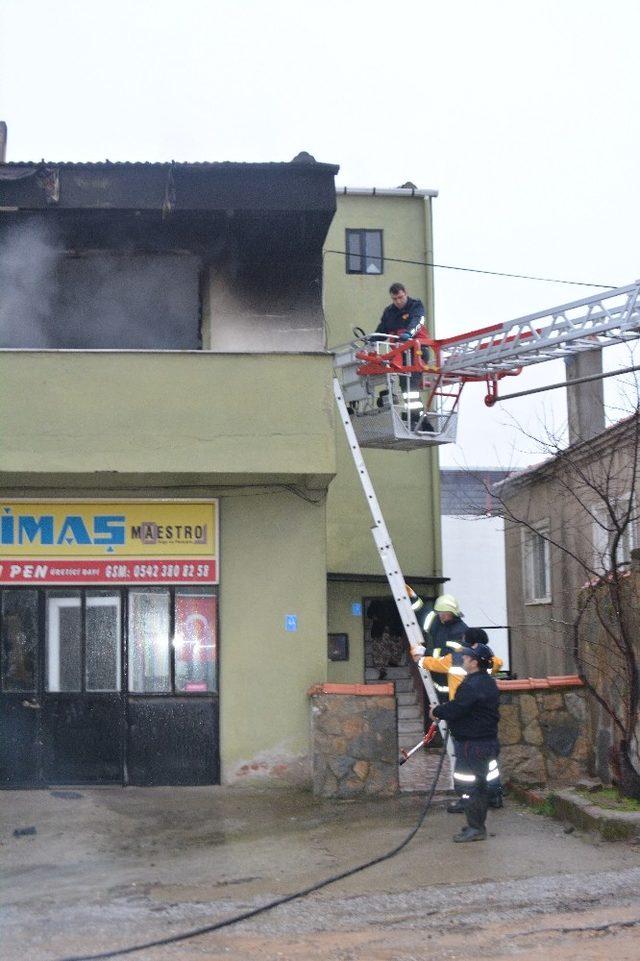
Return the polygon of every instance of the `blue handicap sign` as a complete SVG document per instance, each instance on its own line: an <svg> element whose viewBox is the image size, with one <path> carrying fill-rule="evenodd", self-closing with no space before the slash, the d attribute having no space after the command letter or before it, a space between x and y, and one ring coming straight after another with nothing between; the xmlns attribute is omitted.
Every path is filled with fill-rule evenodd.
<svg viewBox="0 0 640 961"><path fill-rule="evenodd" d="M362 604L359 602L353 602L351 606L351 611L353 616L362 616Z"/></svg>
<svg viewBox="0 0 640 961"><path fill-rule="evenodd" d="M291 614L285 615L285 630L288 632L297 632L298 622L297 615Z"/></svg>

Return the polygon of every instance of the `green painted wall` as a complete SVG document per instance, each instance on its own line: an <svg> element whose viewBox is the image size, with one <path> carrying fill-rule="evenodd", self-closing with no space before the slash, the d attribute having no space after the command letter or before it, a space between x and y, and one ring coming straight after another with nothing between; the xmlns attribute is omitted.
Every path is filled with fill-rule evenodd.
<svg viewBox="0 0 640 961"><path fill-rule="evenodd" d="M348 633L350 654L348 661L328 661L327 680L332 683L354 684L363 682L365 671L364 650L365 598L383 596L388 597L390 593L386 583L360 581L354 582L330 581L327 586L328 626L328 633ZM418 593L424 598L437 596L437 588L433 586L415 585ZM352 613L353 602L362 604L362 615L357 616Z"/></svg>
<svg viewBox="0 0 640 961"><path fill-rule="evenodd" d="M184 474L233 479L291 475L315 476L320 487L326 484L335 470L334 403L331 388L331 357L320 354L225 355L208 353L100 352L6 352L0 352L0 474L117 472L131 475Z"/></svg>
<svg viewBox="0 0 640 961"><path fill-rule="evenodd" d="M278 776L286 765L288 778L308 779L309 723L308 687L326 681L325 503L311 504L290 493L266 495L226 497L221 501L221 724L222 778L226 781L251 775ZM298 614L298 630L294 634L284 631L285 614ZM257 764L259 768L243 772L243 765Z"/></svg>
<svg viewBox="0 0 640 961"><path fill-rule="evenodd" d="M332 683L354 684L363 682L365 666L364 661L364 612L359 616L352 614L352 603L362 603L364 597L385 596L389 593L387 584L356 582L358 583L336 582L329 582L327 586L328 610L328 633L347 633L349 637L350 656L348 661L328 662L327 680Z"/></svg>
<svg viewBox="0 0 640 961"><path fill-rule="evenodd" d="M422 198L339 195L337 210L325 244L324 302L329 346L351 341L353 325L374 331L384 308L390 301L388 289L393 281L403 282L411 295L420 297L425 305L430 326L433 318L433 293L432 268L385 262L383 275L350 275L346 273L345 256L327 251L345 249L345 228L383 229L383 256L423 262L432 259L430 200ZM408 574L427 576L441 574L441 562L438 463L437 449L407 452L367 450L364 455L403 570ZM330 487L327 509L328 524L327 569L332 572L374 574L383 573L370 531L371 521L344 435L337 430L338 475Z"/></svg>
<svg viewBox="0 0 640 961"><path fill-rule="evenodd" d="M383 229L383 253L385 257L423 262L432 261L432 233L430 200L424 198L338 195L337 209L324 246L324 273L323 296L329 347L351 339L354 324L370 331L375 329L385 306L391 301L387 290L395 280L403 283L410 295L419 297L426 306L429 326L433 324L433 270L423 266L385 261L382 275L347 275L344 254L328 253L332 250L345 251L345 229Z"/></svg>

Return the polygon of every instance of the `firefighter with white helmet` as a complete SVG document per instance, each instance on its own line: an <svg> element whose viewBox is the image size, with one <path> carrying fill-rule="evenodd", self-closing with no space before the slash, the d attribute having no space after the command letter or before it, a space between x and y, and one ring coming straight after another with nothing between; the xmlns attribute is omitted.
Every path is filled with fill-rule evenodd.
<svg viewBox="0 0 640 961"><path fill-rule="evenodd" d="M448 654L452 654L452 665L460 659L464 636L467 626L462 619L459 603L452 594L444 594L436 598L433 610L427 614L423 626L425 637L424 649L417 648L411 649L415 660L427 653L427 659L438 659ZM425 664L425 669L431 670L431 675L440 703L448 701L450 695L447 680L447 671L433 670L432 664Z"/></svg>

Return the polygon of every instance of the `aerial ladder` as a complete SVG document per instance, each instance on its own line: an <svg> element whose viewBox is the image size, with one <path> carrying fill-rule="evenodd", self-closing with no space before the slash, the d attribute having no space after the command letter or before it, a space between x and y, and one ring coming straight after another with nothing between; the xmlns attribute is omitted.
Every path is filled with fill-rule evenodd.
<svg viewBox="0 0 640 961"><path fill-rule="evenodd" d="M455 442L460 398L465 382L484 382L486 386L485 404L490 407L498 401L500 380L518 375L528 366L616 344L629 343L640 338L640 280L632 284L503 323L446 338L427 337L403 339L395 335L366 334L358 328L354 329L355 341L334 349L334 394L340 418L373 521L372 534L411 649L422 648L424 638L361 449L412 450ZM429 672L418 667L429 704L434 707L439 701ZM440 722L441 734L445 734L447 726ZM449 754L453 749L448 739Z"/></svg>

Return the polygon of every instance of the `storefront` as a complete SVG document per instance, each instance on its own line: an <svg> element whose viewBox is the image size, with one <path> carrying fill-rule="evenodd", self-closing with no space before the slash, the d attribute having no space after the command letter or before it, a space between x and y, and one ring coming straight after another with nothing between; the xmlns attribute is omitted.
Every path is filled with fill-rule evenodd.
<svg viewBox="0 0 640 961"><path fill-rule="evenodd" d="M179 501L142 500L114 501L63 500L31 502L14 500L0 506L0 723L3 731L0 749L0 776L3 787L93 783L138 784L210 784L219 782L218 689L219 640L218 635L218 504L217 500Z"/></svg>

